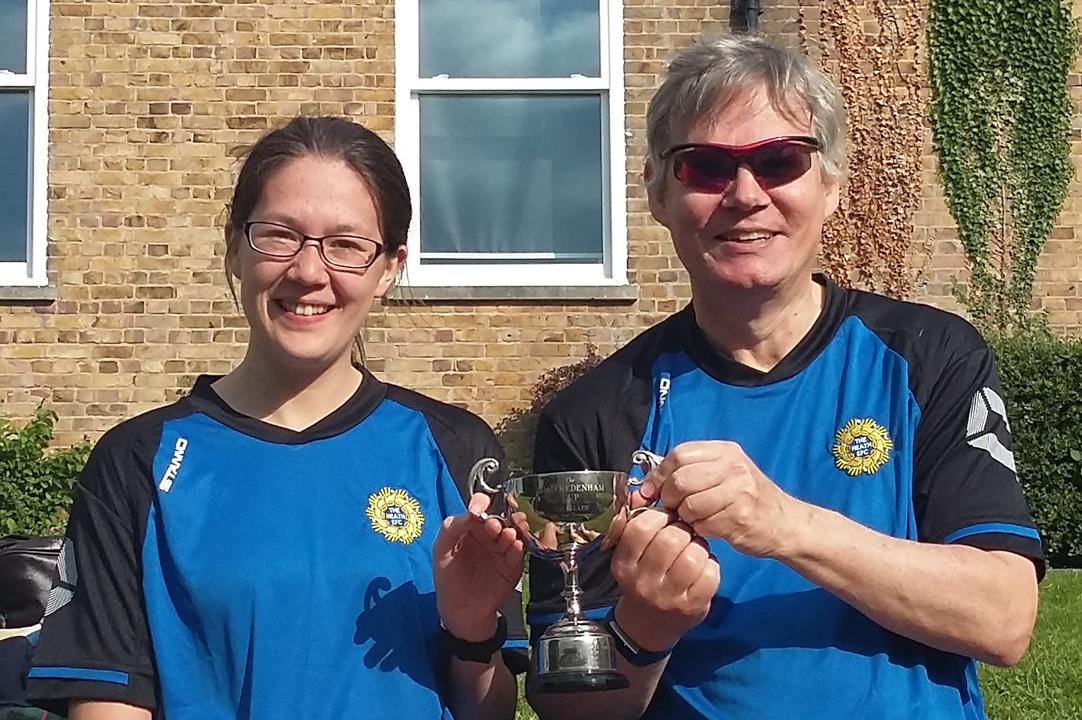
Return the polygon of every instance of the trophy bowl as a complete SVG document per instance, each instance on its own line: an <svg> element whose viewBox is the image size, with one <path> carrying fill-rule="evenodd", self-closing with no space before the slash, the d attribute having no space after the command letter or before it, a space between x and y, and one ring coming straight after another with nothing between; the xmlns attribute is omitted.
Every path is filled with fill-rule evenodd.
<svg viewBox="0 0 1082 720"><path fill-rule="evenodd" d="M580 559L600 546L604 541L617 514L627 505L629 477L627 473L615 471L571 471L521 476L510 479L505 490L510 513L505 518L522 533L532 554L541 558L560 561L572 552Z"/></svg>
<svg viewBox="0 0 1082 720"><path fill-rule="evenodd" d="M546 630L538 640L535 656L536 673L531 688L540 692L575 692L627 688L630 682L617 668L617 654L613 638L603 623L586 619L582 612L578 572L580 559L615 543L627 517L631 488L642 483L625 472L588 470L545 473L513 477L495 488L487 481L500 468L497 461L487 458L476 463L471 473L471 486L475 492L484 492L492 498L488 515L517 530L529 552L537 558L558 563L564 574L565 586L561 595L568 604L564 616ZM637 451L632 458L633 463L648 468L656 464L657 457L645 451Z"/></svg>

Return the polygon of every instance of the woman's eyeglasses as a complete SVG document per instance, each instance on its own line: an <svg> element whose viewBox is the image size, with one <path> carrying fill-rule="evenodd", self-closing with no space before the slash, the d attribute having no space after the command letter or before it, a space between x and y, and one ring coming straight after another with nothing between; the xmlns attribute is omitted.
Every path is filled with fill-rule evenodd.
<svg viewBox="0 0 1082 720"><path fill-rule="evenodd" d="M244 232L251 248L264 255L282 259L287 259L296 256L307 241L313 241L317 243L320 256L327 265L337 268L351 270L365 269L371 266L379 256L383 248L381 243L362 236L348 235L334 235L319 237L308 236L288 226L276 223L259 221L251 221L244 224Z"/></svg>
<svg viewBox="0 0 1082 720"><path fill-rule="evenodd" d="M681 183L697 191L708 193L722 193L735 179L739 166L748 167L762 188L769 189L790 183L805 174L812 165L812 154L820 149L819 140L808 136L784 136L765 140L751 144L738 146L702 143L691 143L672 146L660 154L661 160L672 158L674 176Z"/></svg>

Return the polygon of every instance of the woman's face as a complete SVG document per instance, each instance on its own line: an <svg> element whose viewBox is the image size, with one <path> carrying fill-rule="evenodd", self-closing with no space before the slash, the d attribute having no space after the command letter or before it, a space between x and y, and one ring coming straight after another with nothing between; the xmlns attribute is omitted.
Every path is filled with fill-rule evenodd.
<svg viewBox="0 0 1082 720"><path fill-rule="evenodd" d="M407 254L404 246L389 254L382 252L368 269L346 270L326 265L315 242L306 242L294 258L272 258L252 250L242 231L236 230L230 241L229 269L240 279L241 304L251 329L248 357L263 358L282 368L318 372L340 363L349 363L353 340L362 328L374 299L385 295ZM248 220L279 223L311 237L346 234L361 236L382 243L375 201L361 177L345 161L312 155L291 160L267 179L260 199Z"/></svg>

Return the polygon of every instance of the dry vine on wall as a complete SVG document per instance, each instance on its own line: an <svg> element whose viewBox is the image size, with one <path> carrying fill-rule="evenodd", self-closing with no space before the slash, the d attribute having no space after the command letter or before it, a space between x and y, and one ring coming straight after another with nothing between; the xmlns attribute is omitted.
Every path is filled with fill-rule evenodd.
<svg viewBox="0 0 1082 720"><path fill-rule="evenodd" d="M923 22L928 0L832 0L822 5L819 42L825 66L841 87L848 118L848 178L839 208L824 229L821 266L840 283L900 297L910 297L923 276L924 264L914 264L914 214L921 202L924 126L923 70L922 66ZM808 38L805 8L800 9L801 40L807 53ZM926 240L923 255L925 263L928 256Z"/></svg>

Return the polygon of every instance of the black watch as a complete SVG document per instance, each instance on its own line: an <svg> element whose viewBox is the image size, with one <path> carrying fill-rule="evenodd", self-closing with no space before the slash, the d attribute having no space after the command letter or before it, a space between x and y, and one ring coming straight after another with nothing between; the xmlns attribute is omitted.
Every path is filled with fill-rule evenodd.
<svg viewBox="0 0 1082 720"><path fill-rule="evenodd" d="M604 619L604 625L615 640L616 650L632 665L638 667L644 667L652 665L669 656L672 652L672 647L665 650L654 652L643 649L633 640L627 634L617 623L615 617L615 608L611 608Z"/></svg>
<svg viewBox="0 0 1082 720"><path fill-rule="evenodd" d="M479 642L470 642L454 636L440 620L440 627L444 644L451 655L463 661L487 664L491 662L493 654L502 648L507 638L507 622L503 614L497 612L497 627L494 635L487 639Z"/></svg>

